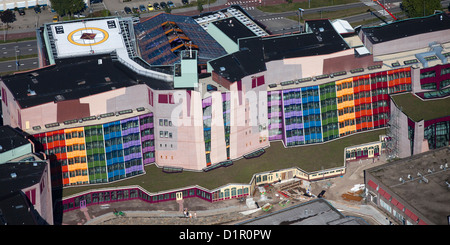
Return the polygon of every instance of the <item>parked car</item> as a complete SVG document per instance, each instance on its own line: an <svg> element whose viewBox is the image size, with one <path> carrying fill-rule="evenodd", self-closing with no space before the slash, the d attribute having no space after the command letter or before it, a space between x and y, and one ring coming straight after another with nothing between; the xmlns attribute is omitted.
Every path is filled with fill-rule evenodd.
<svg viewBox="0 0 450 245"><path fill-rule="evenodd" d="M35 13L38 14L36 13L41 13L41 8L39 6L35 6L34 9Z"/></svg>
<svg viewBox="0 0 450 245"><path fill-rule="evenodd" d="M75 13L73 16L76 18L82 18L86 17L86 16L80 13Z"/></svg>
<svg viewBox="0 0 450 245"><path fill-rule="evenodd" d="M167 7L167 4L164 2L160 2L161 9L162 7L163 9Z"/></svg>
<svg viewBox="0 0 450 245"><path fill-rule="evenodd" d="M153 11L154 10L153 5L149 3L147 7L148 9L148 11Z"/></svg>
<svg viewBox="0 0 450 245"><path fill-rule="evenodd" d="M19 16L20 15L25 15L25 13L24 9L18 9Z"/></svg>
<svg viewBox="0 0 450 245"><path fill-rule="evenodd" d="M172 1L168 1L167 4L170 8L174 8L175 6L173 2Z"/></svg>
<svg viewBox="0 0 450 245"><path fill-rule="evenodd" d="M59 20L59 19L58 15L54 15L56 16L53 16L53 22L58 22Z"/></svg>
<svg viewBox="0 0 450 245"><path fill-rule="evenodd" d="M182 4L189 4L189 0L182 0Z"/></svg>
<svg viewBox="0 0 450 245"><path fill-rule="evenodd" d="M147 10L144 5L141 5L140 4L139 9L141 12L145 12Z"/></svg>
<svg viewBox="0 0 450 245"><path fill-rule="evenodd" d="M154 9L157 9L158 10L162 8L159 6L159 3L154 3L153 7L154 5Z"/></svg>
<svg viewBox="0 0 450 245"><path fill-rule="evenodd" d="M132 12L130 8L128 7L124 7L124 10L126 14L131 14Z"/></svg>
<svg viewBox="0 0 450 245"><path fill-rule="evenodd" d="M139 11L140 10L136 7L133 7L132 10L133 13L138 13Z"/></svg>

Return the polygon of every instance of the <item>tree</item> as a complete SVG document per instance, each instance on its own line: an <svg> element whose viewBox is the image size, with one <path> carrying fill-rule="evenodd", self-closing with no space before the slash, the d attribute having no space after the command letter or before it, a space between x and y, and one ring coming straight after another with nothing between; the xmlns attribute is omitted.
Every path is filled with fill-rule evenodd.
<svg viewBox="0 0 450 245"><path fill-rule="evenodd" d="M71 15L78 12L82 11L85 7L85 4L83 0L50 0L51 4L51 7L55 10L58 15L62 16L67 15Z"/></svg>
<svg viewBox="0 0 450 245"><path fill-rule="evenodd" d="M442 6L441 5L440 0L403 0L402 5L404 11L409 18L416 17L420 17L427 16L433 14L435 10L442 10Z"/></svg>
<svg viewBox="0 0 450 245"><path fill-rule="evenodd" d="M197 3L197 9L200 13L204 10L202 1L199 0Z"/></svg>
<svg viewBox="0 0 450 245"><path fill-rule="evenodd" d="M166 13L170 14L172 10L170 7L166 6L164 8L165 13Z"/></svg>
<svg viewBox="0 0 450 245"><path fill-rule="evenodd" d="M0 18L2 22L7 24L7 28L9 28L9 23L14 23L12 22L16 21L16 16L14 12L9 9L2 12L1 13Z"/></svg>

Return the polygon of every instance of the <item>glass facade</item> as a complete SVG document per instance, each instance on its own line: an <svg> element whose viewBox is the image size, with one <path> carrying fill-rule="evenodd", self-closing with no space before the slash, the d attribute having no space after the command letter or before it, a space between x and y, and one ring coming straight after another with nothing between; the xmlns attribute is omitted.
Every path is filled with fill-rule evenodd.
<svg viewBox="0 0 450 245"><path fill-rule="evenodd" d="M442 121L434 123L424 128L424 138L428 140L428 145L429 149L435 149L449 145L450 137L450 121L448 120L446 121Z"/></svg>
<svg viewBox="0 0 450 245"><path fill-rule="evenodd" d="M269 134L270 140L282 139L286 146L290 146L314 143L327 141L353 133L387 126L389 118L390 104L389 94L411 91L411 68L402 68L389 71L374 73L342 79L317 86L309 86L298 88L268 91L268 102Z"/></svg>
<svg viewBox="0 0 450 245"><path fill-rule="evenodd" d="M151 113L135 117L103 124L59 130L34 135L35 139L40 143L37 147L41 147L49 157L51 165L52 184L54 187L75 185L105 183L129 177L143 173L143 166L154 162L153 114Z"/></svg>

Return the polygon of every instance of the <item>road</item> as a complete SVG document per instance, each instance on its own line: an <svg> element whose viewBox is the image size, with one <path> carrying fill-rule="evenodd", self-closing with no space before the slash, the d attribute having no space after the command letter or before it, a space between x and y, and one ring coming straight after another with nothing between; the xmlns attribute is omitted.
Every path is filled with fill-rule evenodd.
<svg viewBox="0 0 450 245"><path fill-rule="evenodd" d="M31 41L26 41L10 43L7 43L0 45L0 57L5 58L9 58L12 60L0 62L0 73L13 71L20 70L24 70L33 69L38 67L38 57L33 58L21 59L21 56L37 54L37 44L36 40L29 40ZM18 60L19 65L17 68L16 61L16 56Z"/></svg>
<svg viewBox="0 0 450 245"><path fill-rule="evenodd" d="M298 11L289 11L281 13L271 13L263 12L255 8L247 8L247 12L255 19L263 24L274 34L284 33L298 30L298 22L286 18L286 17L298 15ZM374 9L382 11L382 7L376 4L366 0L365 2L369 2L368 6L362 2L352 3L344 5L339 5L329 6L311 9L304 9L303 15L317 13L321 11L335 11L344 10L350 8L365 7L363 6L371 7ZM341 18L351 23L353 23L376 18L375 16L368 12L362 14ZM397 0L380 0L388 9L391 13L398 13L402 11L399 6L401 1ZM384 15L387 17L387 21L393 21L392 17L387 12L379 12L380 16ZM443 8L447 8L449 6L450 0L441 1ZM244 0L242 6L249 6ZM376 23L382 23L380 21Z"/></svg>
<svg viewBox="0 0 450 245"><path fill-rule="evenodd" d="M37 54L37 49L36 51L37 45L36 40L29 40L31 41L27 41L19 42L2 44L0 50L0 57L15 57L15 54L19 55L24 55Z"/></svg>
<svg viewBox="0 0 450 245"><path fill-rule="evenodd" d="M28 70L36 68L38 68L38 58L36 57L34 58L23 59L18 61L19 65L19 67L16 66L16 62L15 60L0 62L0 73L3 72L7 72L19 70Z"/></svg>

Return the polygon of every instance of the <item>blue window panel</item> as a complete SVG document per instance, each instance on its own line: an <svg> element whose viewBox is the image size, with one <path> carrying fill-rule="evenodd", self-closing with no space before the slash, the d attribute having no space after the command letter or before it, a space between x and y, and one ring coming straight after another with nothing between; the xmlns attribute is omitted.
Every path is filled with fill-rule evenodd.
<svg viewBox="0 0 450 245"><path fill-rule="evenodd" d="M311 136L309 135L305 135L305 141L309 141L311 138Z"/></svg>

